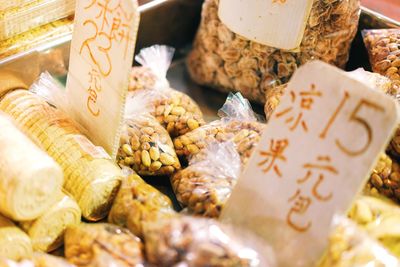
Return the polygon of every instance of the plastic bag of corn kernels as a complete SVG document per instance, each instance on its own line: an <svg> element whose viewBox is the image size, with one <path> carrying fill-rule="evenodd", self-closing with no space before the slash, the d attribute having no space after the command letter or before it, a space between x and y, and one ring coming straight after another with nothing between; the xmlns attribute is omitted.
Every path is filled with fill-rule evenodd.
<svg viewBox="0 0 400 267"><path fill-rule="evenodd" d="M379 241L382 245L397 257L400 257L400 238L399 234L400 212L400 207L395 203L385 198L372 196L360 196L354 202L348 214L348 216L362 228L372 237Z"/></svg>
<svg viewBox="0 0 400 267"><path fill-rule="evenodd" d="M120 166L130 167L136 172L141 175L157 176L168 175L172 175L175 171L180 169L181 166L174 149L173 143L166 129L162 127L155 117L151 115L149 111L143 103L147 101L146 94L136 95L129 94L127 98L124 122L120 141L120 145L117 156L117 160Z"/></svg>
<svg viewBox="0 0 400 267"><path fill-rule="evenodd" d="M260 122L258 115L255 114L249 102L239 93L229 95L224 105L219 111L220 120L217 120L205 125L174 139L175 150L178 156L187 159L205 149L207 145L213 142L220 142L233 141L235 147L241 158L242 164L246 163L261 138L261 134L266 124Z"/></svg>
<svg viewBox="0 0 400 267"><path fill-rule="evenodd" d="M156 45L148 48L142 49L136 57L136 61L140 63L143 67L133 67L130 78L130 83L129 90L133 96L141 97L143 101L142 105L147 107L150 115L153 115L162 126L167 129L172 138L182 135L201 126L205 123L200 109L196 103L187 95L171 88L166 77L174 52L174 48L166 46Z"/></svg>
<svg viewBox="0 0 400 267"><path fill-rule="evenodd" d="M205 150L191 158L189 162L189 166L173 175L171 179L172 186L178 200L183 207L187 208L189 213L209 217L219 217L220 214L234 187L241 172L242 167L239 155L235 148L234 142L230 142L218 143L216 142L209 145Z"/></svg>
<svg viewBox="0 0 400 267"><path fill-rule="evenodd" d="M343 216L335 216L333 220L332 229L329 239L329 243L325 255L317 266L322 267L399 267L400 263L397 258L388 251L372 237L367 234L364 230L359 228L355 223Z"/></svg>
<svg viewBox="0 0 400 267"><path fill-rule="evenodd" d="M219 10L222 0L205 0L203 7L201 24L194 42L194 47L188 58L188 67L192 78L198 83L223 91L239 91L246 97L253 101L265 103L265 94L274 87L287 83L297 67L311 60L318 59L343 68L347 62L351 43L357 31L360 7L359 0L334 0L314 1L308 19L300 46L295 50L286 50L274 48L248 39L235 33L222 22L219 15ZM281 0L282 1L273 1L278 5L290 2ZM248 7L246 6L243 17L248 16ZM262 1L253 1L252 6ZM230 5L225 2L226 6Z"/></svg>

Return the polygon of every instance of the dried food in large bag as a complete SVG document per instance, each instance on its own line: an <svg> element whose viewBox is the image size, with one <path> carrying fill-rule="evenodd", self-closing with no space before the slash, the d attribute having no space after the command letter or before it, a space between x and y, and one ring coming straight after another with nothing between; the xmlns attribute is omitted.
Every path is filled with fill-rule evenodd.
<svg viewBox="0 0 400 267"><path fill-rule="evenodd" d="M325 254L318 265L318 267L360 267L364 266L373 267L399 267L400 263L398 259L388 251L384 247L371 237L364 231L351 221L344 217L340 216L335 216L334 218L333 227L329 239L329 244Z"/></svg>
<svg viewBox="0 0 400 267"><path fill-rule="evenodd" d="M50 157L37 146L25 135L20 131L11 119L1 112L0 117L0 209L1 213L9 217L14 220L31 220L36 218L42 214L57 201L57 197L61 192L63 181L63 174L59 165Z"/></svg>
<svg viewBox="0 0 400 267"><path fill-rule="evenodd" d="M113 162L104 149L97 147L85 136L81 132L74 122L62 111L50 105L37 95L25 90L16 90L8 93L0 100L0 110L11 116L22 131L49 154L62 168L64 173L64 189L73 196L81 209L83 217L89 220L98 220L104 218L108 212L120 184L122 173L119 167Z"/></svg>
<svg viewBox="0 0 400 267"><path fill-rule="evenodd" d="M20 224L22 229L27 232L32 241L32 246L35 251L49 252L58 248L63 244L64 234L67 227L80 224L81 218L81 212L77 203L69 196L64 193L60 194L57 202L41 216L32 221L21 222Z"/></svg>
<svg viewBox="0 0 400 267"><path fill-rule="evenodd" d="M381 242L391 253L400 258L400 208L394 203L386 199L369 196L360 196L354 203L349 213L349 217L356 222L372 237Z"/></svg>
<svg viewBox="0 0 400 267"><path fill-rule="evenodd" d="M343 68L347 62L351 43L357 31L360 8L360 0L338 0L314 1L308 21L300 47L294 51L287 51L263 45L247 39L233 32L220 21L218 14L219 0L206 0L203 5L202 20L195 40L193 49L188 58L188 66L191 77L197 82L224 91L240 91L245 97L261 103L265 103L265 95L271 88L287 83L296 69L310 60L318 59Z"/></svg>
<svg viewBox="0 0 400 267"><path fill-rule="evenodd" d="M375 29L371 30L364 30L363 32L364 42L368 51L371 65L373 71L385 76L393 80L396 84L400 86L400 29Z"/></svg>
<svg viewBox="0 0 400 267"><path fill-rule="evenodd" d="M142 103L140 99L130 94L127 99L124 121L117 158L118 163L122 166L129 167L141 175L172 175L175 171L180 169L181 165L174 149L173 143L168 133L152 115L148 114L142 110Z"/></svg>
<svg viewBox="0 0 400 267"><path fill-rule="evenodd" d="M189 96L170 87L168 80L166 78L168 69L172 60L174 49L166 46L155 45L141 50L136 59L143 67L133 67L130 79L130 85L129 89L133 96L141 99L141 106L146 108L149 113L155 117L173 138L184 134L199 127L205 123L200 109L196 103Z"/></svg>
<svg viewBox="0 0 400 267"><path fill-rule="evenodd" d="M24 258L29 258L32 254L32 246L31 241L27 234L25 233L19 228L9 219L0 215L0 258L6 258L14 260L20 260Z"/></svg>
<svg viewBox="0 0 400 267"><path fill-rule="evenodd" d="M200 153L195 155L190 161L188 167L176 173L171 179L172 186L178 200L183 207L187 207L189 213L211 217L219 217L220 214L234 187L241 172L241 163L239 155L234 146L234 142L226 142L224 143L212 143L206 149Z"/></svg>
<svg viewBox="0 0 400 267"><path fill-rule="evenodd" d="M126 229L110 224L103 223L93 224L87 224L83 223L80 225L71 227L67 229L65 236L65 255L67 260L78 267L90 266L105 267L114 266L127 267L142 266L144 259L142 250L143 246L141 240L132 234Z"/></svg>
<svg viewBox="0 0 400 267"><path fill-rule="evenodd" d="M140 237L143 237L143 226L149 223L155 223L160 220L176 216L170 199L155 188L148 184L139 176L135 173L131 173L123 178L122 183L109 214L108 219L109 222L123 227L128 227L131 232Z"/></svg>
<svg viewBox="0 0 400 267"><path fill-rule="evenodd" d="M232 140L241 158L243 164L246 164L254 149L261 137L261 134L266 125L258 121L258 117L253 111L249 102L242 97L240 93L229 95L224 105L219 112L221 119L205 125L186 134L174 139L175 150L178 156L189 158L204 149L209 143L216 142L223 142Z"/></svg>
<svg viewBox="0 0 400 267"><path fill-rule="evenodd" d="M250 240L249 238L239 237L238 233L233 229L214 220L195 217L184 216L165 220L146 225L146 229L144 238L145 242L145 248L147 259L150 263L160 266L185 266L198 267L207 266L212 267L223 266L227 267L242 266L270 266L270 261L272 257L270 251L266 250L267 246L263 246L263 255L247 245ZM260 244L253 243L252 245L258 248ZM244 240L248 241L245 244Z"/></svg>

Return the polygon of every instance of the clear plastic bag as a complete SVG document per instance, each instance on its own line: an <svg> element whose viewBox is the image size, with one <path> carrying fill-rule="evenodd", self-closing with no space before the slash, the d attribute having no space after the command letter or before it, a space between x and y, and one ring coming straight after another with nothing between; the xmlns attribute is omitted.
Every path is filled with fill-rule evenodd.
<svg viewBox="0 0 400 267"><path fill-rule="evenodd" d="M143 66L133 68L130 80L130 86L129 90L132 91L133 97L137 97L142 99L142 106L147 108L148 112L155 117L173 138L184 134L199 127L205 123L200 109L196 103L187 95L171 88L166 78L168 69L171 63L174 52L173 48L165 46L156 45L141 50L135 59Z"/></svg>
<svg viewBox="0 0 400 267"><path fill-rule="evenodd" d="M400 207L394 203L386 199L369 196L362 196L355 201L349 213L349 217L360 225L369 235L377 240L391 252L396 256L400 258Z"/></svg>
<svg viewBox="0 0 400 267"><path fill-rule="evenodd" d="M93 221L100 220L106 216L121 182L122 172L103 148L96 146L82 133L81 129L63 110L68 111L67 107L62 105L62 101L57 102L57 95L65 91L48 75L43 75L33 86L35 93L24 90L17 90L9 92L0 100L0 110L12 117L19 128L32 140L44 150L62 167L64 174L64 188L77 202L85 219ZM54 106L63 106L62 110ZM52 103L51 105L45 101Z"/></svg>
<svg viewBox="0 0 400 267"><path fill-rule="evenodd" d="M168 133L159 123L154 117L142 109L143 105L142 98L131 95L127 97L126 109L120 142L120 147L118 151L117 160L120 166L130 167L140 175L147 175L154 176L171 175L181 168L180 162L175 152L173 143Z"/></svg>
<svg viewBox="0 0 400 267"><path fill-rule="evenodd" d="M327 251L318 266L323 267L396 267L400 266L399 260L377 242L369 236L352 222L346 218L341 216L335 216L333 221L332 230Z"/></svg>
<svg viewBox="0 0 400 267"><path fill-rule="evenodd" d="M0 41L7 39L19 34L40 26L69 16L74 14L75 6L75 0L38 0L22 5L16 6L13 8L4 10L0 10Z"/></svg>
<svg viewBox="0 0 400 267"><path fill-rule="evenodd" d="M86 224L82 223L81 225L68 228L65 235L65 255L67 260L78 267L83 267L90 266L103 267L118 266L120 267L143 266L144 260L144 256L142 250L143 246L141 240L132 234L126 229L110 224L101 223L95 224Z"/></svg>
<svg viewBox="0 0 400 267"><path fill-rule="evenodd" d="M14 1L6 0L0 0L0 11L5 11L7 9L14 8L19 6L26 5L33 2L38 1L36 0L12 0Z"/></svg>
<svg viewBox="0 0 400 267"><path fill-rule="evenodd" d="M145 237L145 247L147 258L149 262L158 266L181 266L200 267L207 266L212 267L223 266L230 267L239 266L243 267L248 266L260 266L264 267L273 266L274 263L273 254L267 245L262 244L246 235L242 236L238 229L228 227L214 220L187 216L182 216L146 225ZM262 249L263 250L257 251L253 247Z"/></svg>
<svg viewBox="0 0 400 267"><path fill-rule="evenodd" d="M25 135L18 129L16 124L5 113L0 113L0 178L0 212L14 220L31 220L40 216L55 203L63 185L63 173L59 165L36 145Z"/></svg>
<svg viewBox="0 0 400 267"><path fill-rule="evenodd" d="M251 41L232 32L220 21L218 14L219 0L206 0L203 6L201 23L195 40L193 49L188 58L188 66L191 76L196 82L223 91L239 91L246 97L254 101L265 103L265 96L271 88L287 83L298 66L302 65L311 60L318 59L343 68L347 62L351 43L357 31L360 8L360 0L338 0L318 1L314 2L301 45L296 51L287 51L274 48Z"/></svg>
<svg viewBox="0 0 400 267"><path fill-rule="evenodd" d="M19 262L17 262L10 260L4 259L0 259L0 267L73 267L75 266L69 263L65 260L65 259L47 254L35 252L30 260L23 260Z"/></svg>
<svg viewBox="0 0 400 267"><path fill-rule="evenodd" d="M373 71L385 76L389 78L398 85L400 86L400 29L376 29L372 30L363 30L362 34L364 38L364 42L368 51L370 61L371 65Z"/></svg>
<svg viewBox="0 0 400 267"><path fill-rule="evenodd" d="M242 94L238 93L229 95L224 105L219 112L221 119L205 125L175 139L174 142L175 150L178 156L189 158L204 149L209 143L218 142L233 141L244 165L246 164L254 149L260 140L262 132L266 125L258 121L258 117L253 111L249 102L240 95Z"/></svg>
<svg viewBox="0 0 400 267"><path fill-rule="evenodd" d="M126 175L122 181L121 187L116 197L108 217L108 222L124 227L128 227L129 230L137 236L143 238L143 226L149 223L155 223L160 220L172 217L177 215L174 210L170 199L155 188L143 181L136 173L131 173L133 172L125 169Z"/></svg>
<svg viewBox="0 0 400 267"><path fill-rule="evenodd" d="M226 142L224 143L212 143L206 149L200 153L195 155L190 161L188 167L176 173L171 179L172 186L178 200L183 207L187 207L189 213L211 217L219 217L220 213L229 197L237 181L241 172L241 160L233 142Z"/></svg>
<svg viewBox="0 0 400 267"><path fill-rule="evenodd" d="M23 230L27 232L32 241L32 246L35 251L50 252L62 246L64 238L64 233L67 227L74 225L78 225L81 221L81 211L76 201L66 194L59 194L59 197L56 203L43 214L39 217L32 221L21 222L20 225Z"/></svg>

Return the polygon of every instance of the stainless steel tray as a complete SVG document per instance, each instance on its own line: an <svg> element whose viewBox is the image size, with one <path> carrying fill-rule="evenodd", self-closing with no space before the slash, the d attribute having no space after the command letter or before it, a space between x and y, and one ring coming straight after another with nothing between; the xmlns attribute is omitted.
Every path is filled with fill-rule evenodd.
<svg viewBox="0 0 400 267"><path fill-rule="evenodd" d="M192 82L186 71L184 59L195 34L200 18L202 0L148 0L140 7L141 19L136 50L155 44L167 44L173 46L177 49L176 59L169 70L168 79L173 87L188 94L199 103L208 122L216 118L216 112L222 105L226 98L226 94L207 89ZM41 72L47 71L63 80L66 76L68 67L70 36L66 37L28 51L0 60L0 71L5 70L13 72L22 78L27 84L31 84ZM400 23L370 10L366 8L362 8L359 31L353 44L350 59L346 69L351 70L360 67L369 68L368 58L360 33L361 29L400 27ZM173 198L168 179L159 179L149 178L148 181ZM254 105L255 112L262 113L264 109L260 106Z"/></svg>

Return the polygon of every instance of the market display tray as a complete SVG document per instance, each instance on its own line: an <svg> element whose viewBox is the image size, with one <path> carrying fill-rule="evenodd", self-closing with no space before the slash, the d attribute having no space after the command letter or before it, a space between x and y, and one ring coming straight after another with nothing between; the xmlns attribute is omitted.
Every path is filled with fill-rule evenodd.
<svg viewBox="0 0 400 267"><path fill-rule="evenodd" d="M176 48L175 59L168 73L168 79L172 88L185 92L197 102L203 111L206 121L211 121L217 118L217 110L224 104L227 94L214 91L196 84L190 79L185 66L185 58L197 29L200 19L202 0L154 0L152 1L143 1L140 7L141 19L136 50L155 44L166 44ZM48 71L62 81L66 78L68 67L70 42L71 36L69 35L41 46L7 58L0 59L0 71L11 71L23 79L29 85L44 71ZM362 29L391 28L400 28L400 22L396 21L363 7L361 15L358 33L352 45L349 61L347 65L347 70L353 70L360 67L369 70L368 56L363 43L361 33ZM145 179L168 195L173 199L177 209L179 208L172 192L168 179L158 179L153 177ZM253 107L257 113L263 114L263 107L254 103Z"/></svg>

